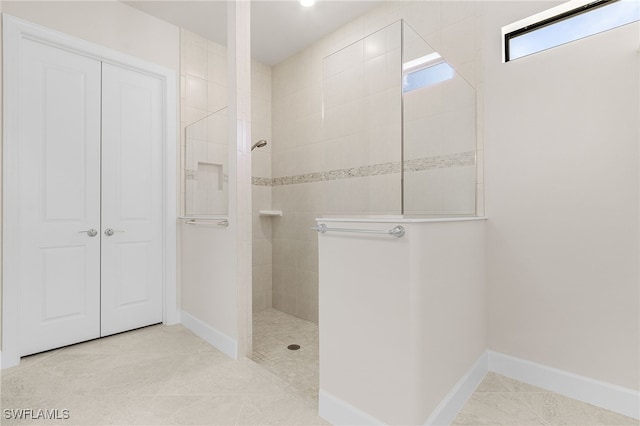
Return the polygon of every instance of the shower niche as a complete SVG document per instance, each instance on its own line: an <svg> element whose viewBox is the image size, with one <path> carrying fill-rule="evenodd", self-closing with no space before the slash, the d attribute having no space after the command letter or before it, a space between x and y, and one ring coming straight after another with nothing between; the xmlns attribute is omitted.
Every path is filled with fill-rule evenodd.
<svg viewBox="0 0 640 426"><path fill-rule="evenodd" d="M228 163L227 108L223 108L187 126L185 130L186 151L185 166L185 211L187 217L213 217L226 216L228 212Z"/></svg>
<svg viewBox="0 0 640 426"><path fill-rule="evenodd" d="M448 216L476 216L476 90L448 63L444 54L435 50L404 21L398 21L324 58L323 84L325 154L329 176L348 176L365 199L356 207L334 206L326 213L341 214Z"/></svg>

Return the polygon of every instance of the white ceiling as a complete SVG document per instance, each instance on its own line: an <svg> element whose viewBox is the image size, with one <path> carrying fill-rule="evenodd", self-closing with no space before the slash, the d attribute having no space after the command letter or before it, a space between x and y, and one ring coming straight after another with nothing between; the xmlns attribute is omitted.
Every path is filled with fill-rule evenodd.
<svg viewBox="0 0 640 426"><path fill-rule="evenodd" d="M316 0L316 4L310 8L302 7L297 0L252 0L251 5L251 41L252 57L269 65L274 65L299 51L348 22L360 16L381 3L381 0ZM219 44L226 45L226 2L218 0L203 1L177 0L172 1L160 0L143 1L135 0L124 2L149 14L198 34Z"/></svg>

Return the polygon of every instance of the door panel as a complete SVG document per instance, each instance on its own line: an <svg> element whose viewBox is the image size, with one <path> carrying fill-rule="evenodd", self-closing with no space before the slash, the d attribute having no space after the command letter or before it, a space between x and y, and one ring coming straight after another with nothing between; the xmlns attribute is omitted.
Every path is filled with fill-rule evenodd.
<svg viewBox="0 0 640 426"><path fill-rule="evenodd" d="M142 283L150 284L151 282L148 275L151 268L150 262L152 261L149 255L153 252L149 242L133 242L131 243L121 243L117 244L115 249L117 253L118 264L115 270L118 275L116 281L118 287L117 306L123 307L138 304L143 304L147 302L153 290L146 285L139 285ZM126 274L121 273L126 270Z"/></svg>
<svg viewBox="0 0 640 426"><path fill-rule="evenodd" d="M22 41L20 60L18 146L19 216L18 272L19 302L19 355L26 355L98 337L100 332L100 238L82 231L100 228L100 117L101 101L100 86L101 62L47 45L26 39Z"/></svg>
<svg viewBox="0 0 640 426"><path fill-rule="evenodd" d="M42 249L43 284L44 302L42 319L44 323L77 317L81 317L87 314L87 306L84 302L86 295L84 280L87 273L86 266L88 260L86 247L81 246L51 247ZM70 269L68 265L75 265Z"/></svg>
<svg viewBox="0 0 640 426"><path fill-rule="evenodd" d="M163 317L162 304L163 277L162 272L162 245L163 241L162 218L162 89L161 82L158 78L103 63L102 182L103 207L102 212L102 323L101 332L103 336L155 323L161 322ZM108 236L108 229L114 232Z"/></svg>

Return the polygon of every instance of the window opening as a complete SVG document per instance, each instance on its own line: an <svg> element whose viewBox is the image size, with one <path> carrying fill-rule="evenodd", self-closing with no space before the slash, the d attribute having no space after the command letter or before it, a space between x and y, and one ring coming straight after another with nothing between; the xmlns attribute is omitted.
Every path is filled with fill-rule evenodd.
<svg viewBox="0 0 640 426"><path fill-rule="evenodd" d="M615 28L640 20L640 2L636 0L597 0L585 4L584 0L572 0L562 5L507 26L503 28L504 40L504 62L510 61Z"/></svg>

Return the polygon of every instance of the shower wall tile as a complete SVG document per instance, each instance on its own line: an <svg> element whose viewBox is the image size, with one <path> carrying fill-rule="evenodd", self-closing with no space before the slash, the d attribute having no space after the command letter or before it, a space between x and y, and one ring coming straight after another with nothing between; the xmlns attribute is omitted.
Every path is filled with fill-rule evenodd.
<svg viewBox="0 0 640 426"><path fill-rule="evenodd" d="M185 127L207 116L209 112L205 109L197 108L187 105L185 109L186 123L187 123Z"/></svg>
<svg viewBox="0 0 640 426"><path fill-rule="evenodd" d="M398 21L398 20L402 19L410 13L410 8L411 2L401 1L396 2L393 1L385 3L386 10L387 20L387 24Z"/></svg>
<svg viewBox="0 0 640 426"><path fill-rule="evenodd" d="M266 186L252 185L253 227L253 296L254 300L253 311L258 312L273 306L273 259L272 224L280 218L259 215L259 210L272 210L272 187ZM273 148L271 126L271 67L270 67L252 59L251 79L252 83L251 100L252 104L252 116L251 129L253 142L263 139L267 141L267 145L251 152L252 166L251 177L270 181L272 174L272 152Z"/></svg>
<svg viewBox="0 0 640 426"><path fill-rule="evenodd" d="M441 16L443 7L445 2L433 1L429 1L427 2L412 2L411 7L411 19L409 23L413 29L425 39L434 49L438 50L441 47L437 44L431 43L426 36L431 35L439 35L441 26L442 18Z"/></svg>
<svg viewBox="0 0 640 426"><path fill-rule="evenodd" d="M442 169L434 169L417 172L407 173L404 178L405 192L412 195L404 198L405 206L405 214L415 214L419 212L424 212L427 214L437 214L443 210L444 206L444 195L443 190L444 182L442 174ZM424 182L428 182L427 186Z"/></svg>
<svg viewBox="0 0 640 426"><path fill-rule="evenodd" d="M208 69L208 81L213 84L224 86L227 84L227 60L226 53L222 55L216 53L216 49L211 46L216 44L210 42L209 44Z"/></svg>
<svg viewBox="0 0 640 426"><path fill-rule="evenodd" d="M296 128L294 130L296 136L295 141L297 147L323 142L323 118L322 111L318 113L314 113L299 118L296 124Z"/></svg>
<svg viewBox="0 0 640 426"><path fill-rule="evenodd" d="M485 214L485 210L484 197L476 197L476 214L479 216L484 216ZM477 184L476 189L476 194L484 194L484 184Z"/></svg>
<svg viewBox="0 0 640 426"><path fill-rule="evenodd" d="M412 105L411 94L407 94L405 108L406 132L424 136L426 144L417 144L406 157L417 171L407 173L405 185L415 185L413 199L407 201L407 212L428 207L436 215L447 205L463 211L468 207L462 203L463 194L476 190L478 214L482 212L482 152L477 155L477 176L472 189L462 183L475 168L476 158L467 154L477 149L462 141L477 126L477 148L482 149L483 138L481 120L483 112L482 73L482 51L475 45L483 10L473 1L387 2L272 68L272 174L271 187L273 208L283 210L285 216L272 220L273 246L272 307L311 321L317 320L317 233L310 230L316 217L329 214L368 214L372 209L383 214L399 214L400 197L399 178L392 170L400 165L399 108L384 92L399 85L400 49L393 49L394 38L379 30L402 18L445 58L450 61L468 82L477 87L476 122L464 120L456 109L466 101L463 91L448 89L448 99L442 90L434 90L429 99L417 97ZM330 78L333 88L326 93L324 109L322 95L323 76ZM425 188L424 175L436 191ZM451 194L446 196L443 189L446 181ZM363 37L374 33L366 42L359 42Z"/></svg>
<svg viewBox="0 0 640 426"><path fill-rule="evenodd" d="M446 1L441 3L441 23L443 27L446 27L468 18L477 18L481 12L480 2L474 1L456 1L454 2Z"/></svg>
<svg viewBox="0 0 640 426"><path fill-rule="evenodd" d="M484 150L477 150L476 153L476 162L477 166L476 175L476 183L479 184L483 184L484 182Z"/></svg>
<svg viewBox="0 0 640 426"><path fill-rule="evenodd" d="M454 110L446 111L442 114L443 124L442 154L449 154L472 151L476 150L476 110L475 105L463 107Z"/></svg>
<svg viewBox="0 0 640 426"><path fill-rule="evenodd" d="M185 30L181 30L181 138L184 138L184 127L228 105L227 48ZM251 247L253 275L253 310L257 311L272 307L272 218L259 216L258 210L271 208L271 187L251 185L252 195L252 234ZM251 99L252 108L251 133L255 140L264 139L268 140L268 145L253 152L251 159L253 177L271 179L271 151L272 147L271 136L271 67L252 60L251 79L252 84ZM185 182L186 173L182 173L181 197L185 200L188 185L194 189L196 181ZM204 156L216 154L204 143L201 147L207 151L198 154ZM189 160L184 155L194 155L181 148L182 164ZM201 137L213 140L224 135L208 134ZM186 143L182 139L181 146ZM239 166L245 165L241 161Z"/></svg>
<svg viewBox="0 0 640 426"><path fill-rule="evenodd" d="M364 56L364 47L362 42L358 42L351 45L346 45L335 53L328 57L324 62L324 72L325 78L330 78L353 68L361 67Z"/></svg>
<svg viewBox="0 0 640 426"><path fill-rule="evenodd" d="M476 172L475 166L462 166L464 167L446 168L442 169L443 185L443 207L445 211L449 211L453 214L475 214L475 199L474 195L476 188L475 176Z"/></svg>
<svg viewBox="0 0 640 426"><path fill-rule="evenodd" d="M256 239L264 239L271 242L273 233L272 230L272 224L273 218L268 216L261 216L258 214L254 214L252 220L253 218L252 224L253 222L252 230ZM254 188L254 190L258 188Z"/></svg>
<svg viewBox="0 0 640 426"><path fill-rule="evenodd" d="M399 124L387 126L375 127L367 129L366 136L368 143L369 164L382 164L387 162L396 163L401 161L401 151L397 148L400 144Z"/></svg>
<svg viewBox="0 0 640 426"><path fill-rule="evenodd" d="M442 33L442 54L456 69L458 65L475 59L476 49L476 17L472 16L451 24L443 28Z"/></svg>
<svg viewBox="0 0 640 426"><path fill-rule="evenodd" d="M295 153L292 148L285 151L278 151L276 145L278 140L279 140L276 132L274 132L274 147L272 155L272 168L274 171L274 175L276 175L275 171L277 171L277 175L284 176L290 176L295 174L295 170L296 162Z"/></svg>
<svg viewBox="0 0 640 426"><path fill-rule="evenodd" d="M219 110L227 106L228 102L227 97L228 97L226 85L221 84L212 82L208 82L207 92L208 96L207 103L207 108L209 112L214 112Z"/></svg>
<svg viewBox="0 0 640 426"><path fill-rule="evenodd" d="M207 99L208 95L207 86L207 80L203 78L198 77L195 75L188 73L186 75L186 98L189 99L189 106L195 108L202 110L207 110Z"/></svg>
<svg viewBox="0 0 640 426"><path fill-rule="evenodd" d="M203 79L207 79L207 52L206 41L198 37L194 34L183 44L185 51L185 65L184 69L186 73Z"/></svg>
<svg viewBox="0 0 640 426"><path fill-rule="evenodd" d="M378 214L398 214L398 206L401 202L401 198L402 190L400 180L396 174L382 175L372 176L368 178L369 184L369 207Z"/></svg>
<svg viewBox="0 0 640 426"><path fill-rule="evenodd" d="M475 86L477 83L477 65L475 60L472 60L459 64L456 69L457 71L470 85Z"/></svg>
<svg viewBox="0 0 640 426"><path fill-rule="evenodd" d="M444 94L439 85L428 88L409 92L404 94L404 118L405 122L411 122L422 119L426 117L442 113L444 100ZM422 90L429 90L429 96L422 96Z"/></svg>
<svg viewBox="0 0 640 426"><path fill-rule="evenodd" d="M404 152L406 159L411 159L442 155L444 151L443 142L445 136L443 112L442 113L421 117L411 121L407 121L404 128L404 135L407 140L421 141L417 143L406 144Z"/></svg>
<svg viewBox="0 0 640 426"><path fill-rule="evenodd" d="M471 107L477 109L477 100L471 93L469 90L469 86L468 82L461 78L454 78L446 82L449 84L442 85L442 91L446 90L446 96L443 96L442 103L442 107L444 111L454 111L459 110L465 107Z"/></svg>

